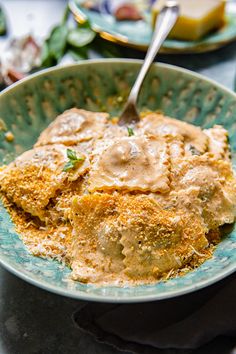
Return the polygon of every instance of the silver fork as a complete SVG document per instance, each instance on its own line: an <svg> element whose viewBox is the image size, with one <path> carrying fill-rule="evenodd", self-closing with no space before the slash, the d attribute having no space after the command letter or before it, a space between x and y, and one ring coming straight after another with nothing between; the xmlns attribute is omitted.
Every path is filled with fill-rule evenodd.
<svg viewBox="0 0 236 354"><path fill-rule="evenodd" d="M119 121L119 125L132 124L137 123L140 119L139 114L136 107L137 103L138 96L144 79L159 49L173 27L179 15L179 10L178 1L171 0L167 0L165 5L158 16L155 27L152 39L145 58L136 80L131 90L127 101L123 111L120 116Z"/></svg>

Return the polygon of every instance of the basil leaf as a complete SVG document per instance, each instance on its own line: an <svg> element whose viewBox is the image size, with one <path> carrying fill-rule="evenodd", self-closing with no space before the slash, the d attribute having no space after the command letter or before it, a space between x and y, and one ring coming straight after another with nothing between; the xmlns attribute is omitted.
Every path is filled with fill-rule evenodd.
<svg viewBox="0 0 236 354"><path fill-rule="evenodd" d="M48 38L44 43L42 48L41 59L41 66L44 67L48 67L57 64L58 61L62 58L65 53L66 48L67 40L68 29L67 29L66 25L59 25L55 27L54 27L51 32Z"/></svg>
<svg viewBox="0 0 236 354"><path fill-rule="evenodd" d="M71 45L79 48L87 45L93 41L96 35L94 31L93 31L89 28L81 28L77 27L79 28L75 28L69 31L67 39L67 42Z"/></svg>
<svg viewBox="0 0 236 354"><path fill-rule="evenodd" d="M6 34L7 30L6 19L5 15L1 7L0 10L0 35L2 35Z"/></svg>
<svg viewBox="0 0 236 354"><path fill-rule="evenodd" d="M71 160L77 160L76 152L74 150L68 149L67 150L67 157Z"/></svg>
<svg viewBox="0 0 236 354"><path fill-rule="evenodd" d="M56 65L56 60L51 54L49 50L49 46L47 41L46 40L43 44L41 52L41 65L42 67L46 67L53 66L55 63Z"/></svg>
<svg viewBox="0 0 236 354"><path fill-rule="evenodd" d="M100 54L105 57L110 58L118 57L122 57L122 54L118 46L113 43L110 43L101 38L98 37L97 36L91 45L92 49Z"/></svg>
<svg viewBox="0 0 236 354"><path fill-rule="evenodd" d="M75 164L75 162L69 161L65 164L65 165L63 169L63 173L64 172L70 171L69 170L74 168Z"/></svg>
<svg viewBox="0 0 236 354"><path fill-rule="evenodd" d="M54 27L52 31L48 40L49 51L52 56L57 60L61 59L65 52L66 45L67 41L68 29L66 26L67 25L61 25Z"/></svg>
<svg viewBox="0 0 236 354"><path fill-rule="evenodd" d="M134 132L132 128L128 127L127 126L128 135L129 137L134 135Z"/></svg>
<svg viewBox="0 0 236 354"><path fill-rule="evenodd" d="M74 46L73 48L69 48L69 51L68 52L75 61L84 60L84 59L88 59L88 52L87 47L75 48Z"/></svg>
<svg viewBox="0 0 236 354"><path fill-rule="evenodd" d="M69 160L65 165L63 169L64 172L70 171L69 170L74 168L77 164L77 163L81 162L80 163L84 161L86 159L83 157L77 157L75 150L67 149L67 156Z"/></svg>
<svg viewBox="0 0 236 354"><path fill-rule="evenodd" d="M64 11L63 18L62 17L62 22L60 23L65 24L66 24L68 20L71 13L71 11L69 5L67 5Z"/></svg>

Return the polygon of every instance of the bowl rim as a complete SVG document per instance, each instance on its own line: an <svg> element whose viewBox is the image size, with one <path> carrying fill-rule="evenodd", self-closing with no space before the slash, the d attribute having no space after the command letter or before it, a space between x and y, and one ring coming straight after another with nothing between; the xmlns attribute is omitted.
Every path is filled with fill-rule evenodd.
<svg viewBox="0 0 236 354"><path fill-rule="evenodd" d="M172 290L167 291L165 294L158 294L158 292L154 295L133 295L119 296L90 294L79 290L67 289L62 289L60 286L52 285L48 282L40 280L34 279L29 275L23 273L14 266L10 264L4 255L0 253L0 265L13 274L31 284L40 288L59 295L80 300L111 303L133 303L154 301L167 299L183 295L202 289L215 283L225 278L236 271L236 264L232 263L222 272L208 279L203 280L193 285L193 284L186 286L182 289ZM32 74L13 84L0 92L0 99L5 95L21 85L35 79L35 78L59 71L84 66L111 63L119 65L120 64L137 64L141 65L143 61L138 59L129 59L118 58L114 59L93 59L85 60L81 62L73 64L53 67L41 70L39 72ZM199 79L209 83L214 86L216 86L232 96L236 99L236 93L219 83L202 75L187 69L173 65L164 63L155 62L152 65L166 69L179 72Z"/></svg>
<svg viewBox="0 0 236 354"><path fill-rule="evenodd" d="M53 66L49 68L45 68L37 72L31 74L12 84L4 89L0 93L0 97L10 91L28 81L30 81L37 77L39 77L51 72L60 71L64 69L83 66L99 64L111 63L119 65L120 64L137 64L141 65L144 61L142 59L122 58L99 58L95 59L87 59L80 62L70 64L66 64ZM212 79L188 69L175 65L156 61L152 64L150 70L154 66L165 68L169 70L181 72L190 76L195 77L199 79L209 83L220 88L228 93L232 95L236 98L236 92L228 88L222 84Z"/></svg>
<svg viewBox="0 0 236 354"><path fill-rule="evenodd" d="M44 290L48 291L54 294L82 301L86 301L106 303L140 303L156 301L169 299L189 294L193 292L201 290L222 280L234 273L236 270L236 264L234 265L232 264L227 270L222 273L211 278L200 282L194 285L185 286L184 288L176 291L171 290L163 294L159 294L151 295L123 296L105 295L101 294L97 295L95 294L91 294L81 291L69 289L65 290L60 287L56 285L52 285L46 282L33 279L28 275L22 273L13 266L6 262L4 262L0 257L0 266L1 266L12 274L32 285ZM95 287L97 285L91 284Z"/></svg>

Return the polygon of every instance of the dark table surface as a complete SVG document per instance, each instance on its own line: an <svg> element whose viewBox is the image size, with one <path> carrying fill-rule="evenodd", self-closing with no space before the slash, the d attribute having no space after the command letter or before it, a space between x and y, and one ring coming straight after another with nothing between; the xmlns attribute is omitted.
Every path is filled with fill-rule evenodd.
<svg viewBox="0 0 236 354"><path fill-rule="evenodd" d="M79 331L74 325L70 315L84 303L52 294L28 284L12 275L0 267L0 354L72 354L76 353L91 354L116 354L117 350L106 345L97 343L89 336ZM61 0L32 0L5 0L0 2L6 10L10 27L9 36L20 36L30 32L37 36L45 36L50 28L60 20L65 6L66 1ZM181 66L193 70L217 81L229 88L233 89L236 72L236 42L210 53L191 55L159 55L157 60ZM233 344L232 340L218 338L213 345L208 347L204 353L232 353L231 349ZM122 52L125 57L138 58L143 58L143 53L123 48ZM4 48L7 38L0 38L0 53Z"/></svg>

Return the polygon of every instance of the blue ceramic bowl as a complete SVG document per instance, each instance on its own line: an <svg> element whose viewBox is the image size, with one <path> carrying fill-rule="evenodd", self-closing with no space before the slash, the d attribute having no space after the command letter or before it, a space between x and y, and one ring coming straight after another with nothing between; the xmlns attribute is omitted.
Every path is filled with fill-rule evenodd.
<svg viewBox="0 0 236 354"><path fill-rule="evenodd" d="M70 66L52 68L33 75L10 87L0 94L0 127L4 123L7 129L13 132L15 139L12 143L5 141L4 131L0 131L0 158L2 162L9 162L17 155L31 147L40 133L56 115L73 106L81 107L90 110L105 110L118 115L122 108L119 96L127 97L141 64L138 60L117 60L106 60L86 61ZM55 261L38 258L29 254L16 232L13 224L5 208L0 204L0 264L19 277L35 285L61 295L86 300L110 302L133 302L150 301L172 297L200 289L217 281L236 271L236 230L234 226L216 249L213 258L207 261L198 268L183 276L153 285L147 285L132 287L117 287L113 286L99 287L70 281L70 269ZM165 114L205 127L209 127L215 124L221 124L228 130L232 148L233 162L236 166L236 142L235 138L236 124L236 96L233 92L214 82L192 72L173 66L154 63L144 83L140 96L139 109L161 109Z"/></svg>

